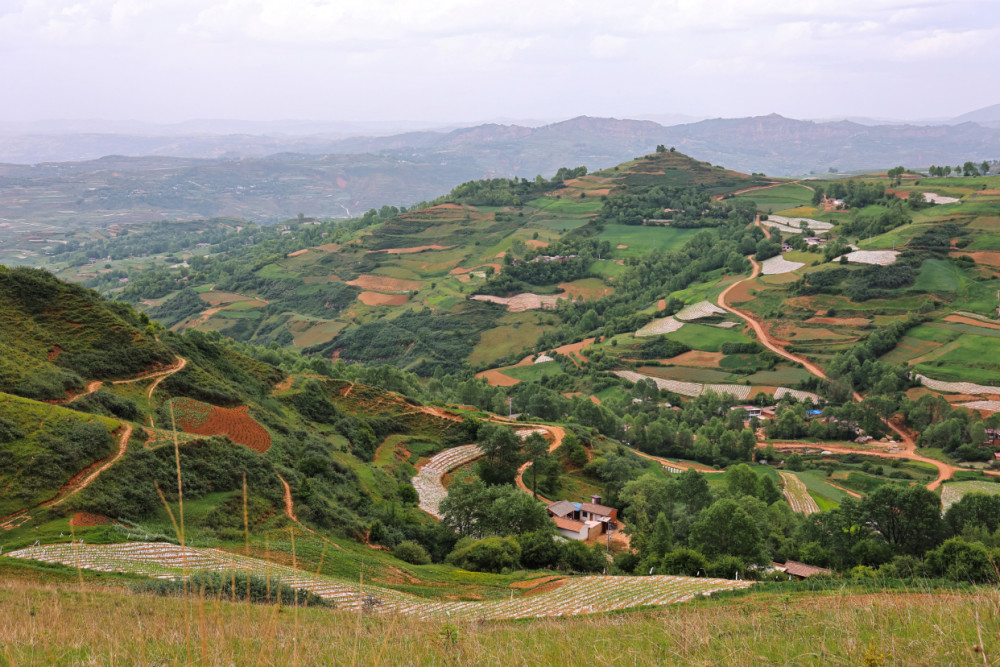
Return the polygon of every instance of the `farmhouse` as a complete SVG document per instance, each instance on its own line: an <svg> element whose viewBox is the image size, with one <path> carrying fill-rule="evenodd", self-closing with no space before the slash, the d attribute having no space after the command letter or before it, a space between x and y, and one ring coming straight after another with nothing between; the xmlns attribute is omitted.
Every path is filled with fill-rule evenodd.
<svg viewBox="0 0 1000 667"><path fill-rule="evenodd" d="M612 530L617 524L617 509L608 507L600 504L601 496L593 495L590 503L576 503L565 500L560 500L548 506L547 510L561 533L572 539L586 539ZM581 537L575 537L568 533L573 533Z"/></svg>
<svg viewBox="0 0 1000 667"><path fill-rule="evenodd" d="M995 446L1000 445L1000 429L987 428L985 431L986 437L983 443L984 446Z"/></svg>
<svg viewBox="0 0 1000 667"><path fill-rule="evenodd" d="M804 240L807 246L820 246L825 245L826 241L818 237L806 237Z"/></svg>
<svg viewBox="0 0 1000 667"><path fill-rule="evenodd" d="M800 581L816 575L827 575L831 574L831 570L824 568L809 565L794 561L789 560L783 565L774 563L774 568L779 571L787 573L790 577L794 577Z"/></svg>
<svg viewBox="0 0 1000 667"><path fill-rule="evenodd" d="M760 407L749 405L738 405L730 408L731 411L739 410L741 409L746 411L748 418L760 418L762 415L762 410Z"/></svg>

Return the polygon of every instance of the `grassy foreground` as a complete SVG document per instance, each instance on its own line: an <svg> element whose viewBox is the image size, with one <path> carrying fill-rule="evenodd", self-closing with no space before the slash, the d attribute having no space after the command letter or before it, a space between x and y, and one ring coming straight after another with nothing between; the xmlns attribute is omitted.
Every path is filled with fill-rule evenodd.
<svg viewBox="0 0 1000 667"><path fill-rule="evenodd" d="M681 604L662 611L524 622L479 623L458 621L446 623L327 610L238 604L199 599L164 598L78 584L7 580L0 584L0 665L101 664L351 664L374 665L426 664L499 665L524 664L724 664L733 665L784 664L863 665L1000 664L1000 591L990 590L967 593L892 592L871 594L852 592L790 594L760 593Z"/></svg>

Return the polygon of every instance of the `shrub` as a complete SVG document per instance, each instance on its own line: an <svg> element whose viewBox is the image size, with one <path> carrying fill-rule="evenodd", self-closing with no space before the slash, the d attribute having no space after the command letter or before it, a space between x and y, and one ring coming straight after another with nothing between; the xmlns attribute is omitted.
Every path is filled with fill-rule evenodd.
<svg viewBox="0 0 1000 667"><path fill-rule="evenodd" d="M392 554L397 558L406 562L417 565L422 565L429 564L431 560L429 555L423 547L415 542L407 540L396 545L392 550Z"/></svg>
<svg viewBox="0 0 1000 667"><path fill-rule="evenodd" d="M481 540L473 540L469 538L460 540L455 549L446 560L451 564L467 570L487 572L499 572L516 568L520 565L521 547L514 537L489 537Z"/></svg>

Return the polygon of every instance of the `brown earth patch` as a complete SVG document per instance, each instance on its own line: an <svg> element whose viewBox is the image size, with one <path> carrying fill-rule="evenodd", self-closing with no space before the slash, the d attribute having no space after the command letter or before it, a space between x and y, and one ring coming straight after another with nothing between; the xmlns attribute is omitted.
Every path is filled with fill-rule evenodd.
<svg viewBox="0 0 1000 667"><path fill-rule="evenodd" d="M112 523L111 519L103 515L86 512L76 512L69 521L69 525L76 527L88 527L93 526L108 525Z"/></svg>
<svg viewBox="0 0 1000 667"><path fill-rule="evenodd" d="M421 252L427 250L446 250L456 247L454 246L443 246L434 244L432 245L427 245L405 248L398 248L388 249L381 251L373 251L376 252L384 252L390 254L408 254Z"/></svg>
<svg viewBox="0 0 1000 667"><path fill-rule="evenodd" d="M446 203L427 208L426 211L451 210L462 210L462 206L456 204L450 203Z"/></svg>
<svg viewBox="0 0 1000 667"><path fill-rule="evenodd" d="M582 350L590 346L595 342L595 338L591 337L583 340L576 343L564 345L556 348L554 351L560 354L568 356L576 356L582 361L587 362L587 357L582 354Z"/></svg>
<svg viewBox="0 0 1000 667"><path fill-rule="evenodd" d="M596 405L600 405L601 403L601 399L595 395L592 395L588 398Z"/></svg>
<svg viewBox="0 0 1000 667"><path fill-rule="evenodd" d="M303 249L286 254L286 257L290 258L299 256L304 254L308 252L309 250L310 249L307 248Z"/></svg>
<svg viewBox="0 0 1000 667"><path fill-rule="evenodd" d="M550 244L547 242L535 239L525 241L525 246L532 248L541 248L546 247Z"/></svg>
<svg viewBox="0 0 1000 667"><path fill-rule="evenodd" d="M585 300L602 298L614 292L614 288L603 285L599 287L585 287L571 283L562 283L557 286L565 293L558 295L574 299L581 298Z"/></svg>
<svg viewBox="0 0 1000 667"><path fill-rule="evenodd" d="M319 245L314 248L320 250L331 253L339 251L341 245L337 243L330 243L329 244Z"/></svg>
<svg viewBox="0 0 1000 667"><path fill-rule="evenodd" d="M224 435L237 444L241 444L261 453L267 452L271 445L271 435L248 414L248 405L230 409L214 406L187 399L177 399L182 408L177 416L178 423L185 432L208 436Z"/></svg>
<svg viewBox="0 0 1000 667"><path fill-rule="evenodd" d="M387 305L392 306L400 306L405 304L408 298L406 294L384 294L376 292L365 291L358 294L358 300L366 305L371 306Z"/></svg>
<svg viewBox="0 0 1000 667"><path fill-rule="evenodd" d="M483 378L492 386L514 386L521 381L506 375L496 369L492 369L475 374L477 378Z"/></svg>
<svg viewBox="0 0 1000 667"><path fill-rule="evenodd" d="M63 350L64 349L56 343L47 354L47 360L51 362L56 359Z"/></svg>
<svg viewBox="0 0 1000 667"><path fill-rule="evenodd" d="M964 255L969 257L978 264L994 267L1000 267L1000 252L992 251L988 251L966 252L962 251L960 252L952 252L948 254L952 256Z"/></svg>
<svg viewBox="0 0 1000 667"><path fill-rule="evenodd" d="M666 305L666 300L664 299L660 299L657 303L657 311L661 311L665 309Z"/></svg>
<svg viewBox="0 0 1000 667"><path fill-rule="evenodd" d="M990 323L968 317L957 315L951 315L944 318L945 321L949 322L965 324L980 327L994 329L1000 329L1000 324Z"/></svg>
<svg viewBox="0 0 1000 667"><path fill-rule="evenodd" d="M540 309L554 309L558 300L561 297L554 295L539 295L532 293L523 293L510 297L498 297L490 295L473 295L470 299L481 301L485 301L495 303L506 306L509 312L522 312L527 310Z"/></svg>
<svg viewBox="0 0 1000 667"><path fill-rule="evenodd" d="M847 318L825 317L813 317L805 320L806 323L815 324L833 325L859 327L868 325L872 322L866 318Z"/></svg>
<svg viewBox="0 0 1000 667"><path fill-rule="evenodd" d="M527 597L547 593L556 590L566 583L568 580L564 578L560 579L555 579L543 584L537 586L524 592L523 597Z"/></svg>
<svg viewBox="0 0 1000 667"><path fill-rule="evenodd" d="M757 290L756 285L750 284L753 282L748 280L739 283L732 287L728 294L728 303L738 303L752 300L754 296L750 294L751 290Z"/></svg>
<svg viewBox="0 0 1000 667"><path fill-rule="evenodd" d="M487 263L468 268L456 267L449 272L450 275L459 275L466 274L481 268L490 267L494 269L495 274L499 274L502 270L502 265L498 263Z"/></svg>
<svg viewBox="0 0 1000 667"><path fill-rule="evenodd" d="M262 307L268 304L266 300L255 297L250 297L236 293L211 291L200 294L200 298L212 306L219 306L225 304L239 302L250 302L258 305Z"/></svg>
<svg viewBox="0 0 1000 667"><path fill-rule="evenodd" d="M360 287L365 290L384 292L403 292L416 291L423 287L425 283L420 281L401 279L375 275L373 274L365 274L345 284Z"/></svg>
<svg viewBox="0 0 1000 667"><path fill-rule="evenodd" d="M628 247L628 245L623 244L619 244L615 247L618 249L627 249Z"/></svg>
<svg viewBox="0 0 1000 667"><path fill-rule="evenodd" d="M721 353L692 350L676 356L666 361L671 364L707 368L718 368L721 360L725 355Z"/></svg>
<svg viewBox="0 0 1000 667"><path fill-rule="evenodd" d="M564 578L558 575L550 575L533 579L514 582L510 584L510 588L523 590L533 588L541 584L554 580Z"/></svg>

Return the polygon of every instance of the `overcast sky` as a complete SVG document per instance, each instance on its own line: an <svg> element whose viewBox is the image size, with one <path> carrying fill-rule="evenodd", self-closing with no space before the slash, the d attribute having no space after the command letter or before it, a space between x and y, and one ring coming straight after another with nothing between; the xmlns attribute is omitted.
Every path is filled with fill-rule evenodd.
<svg viewBox="0 0 1000 667"><path fill-rule="evenodd" d="M775 112L795 118L820 118L849 115L895 118L949 117L1000 101L1000 2L985 0L656 0L613 2L606 0L436 0L393 2L382 0L0 0L0 120L21 121L60 118L94 118L173 122L194 118L466 121L499 118L565 118L583 114L624 117L653 113L735 117Z"/></svg>

